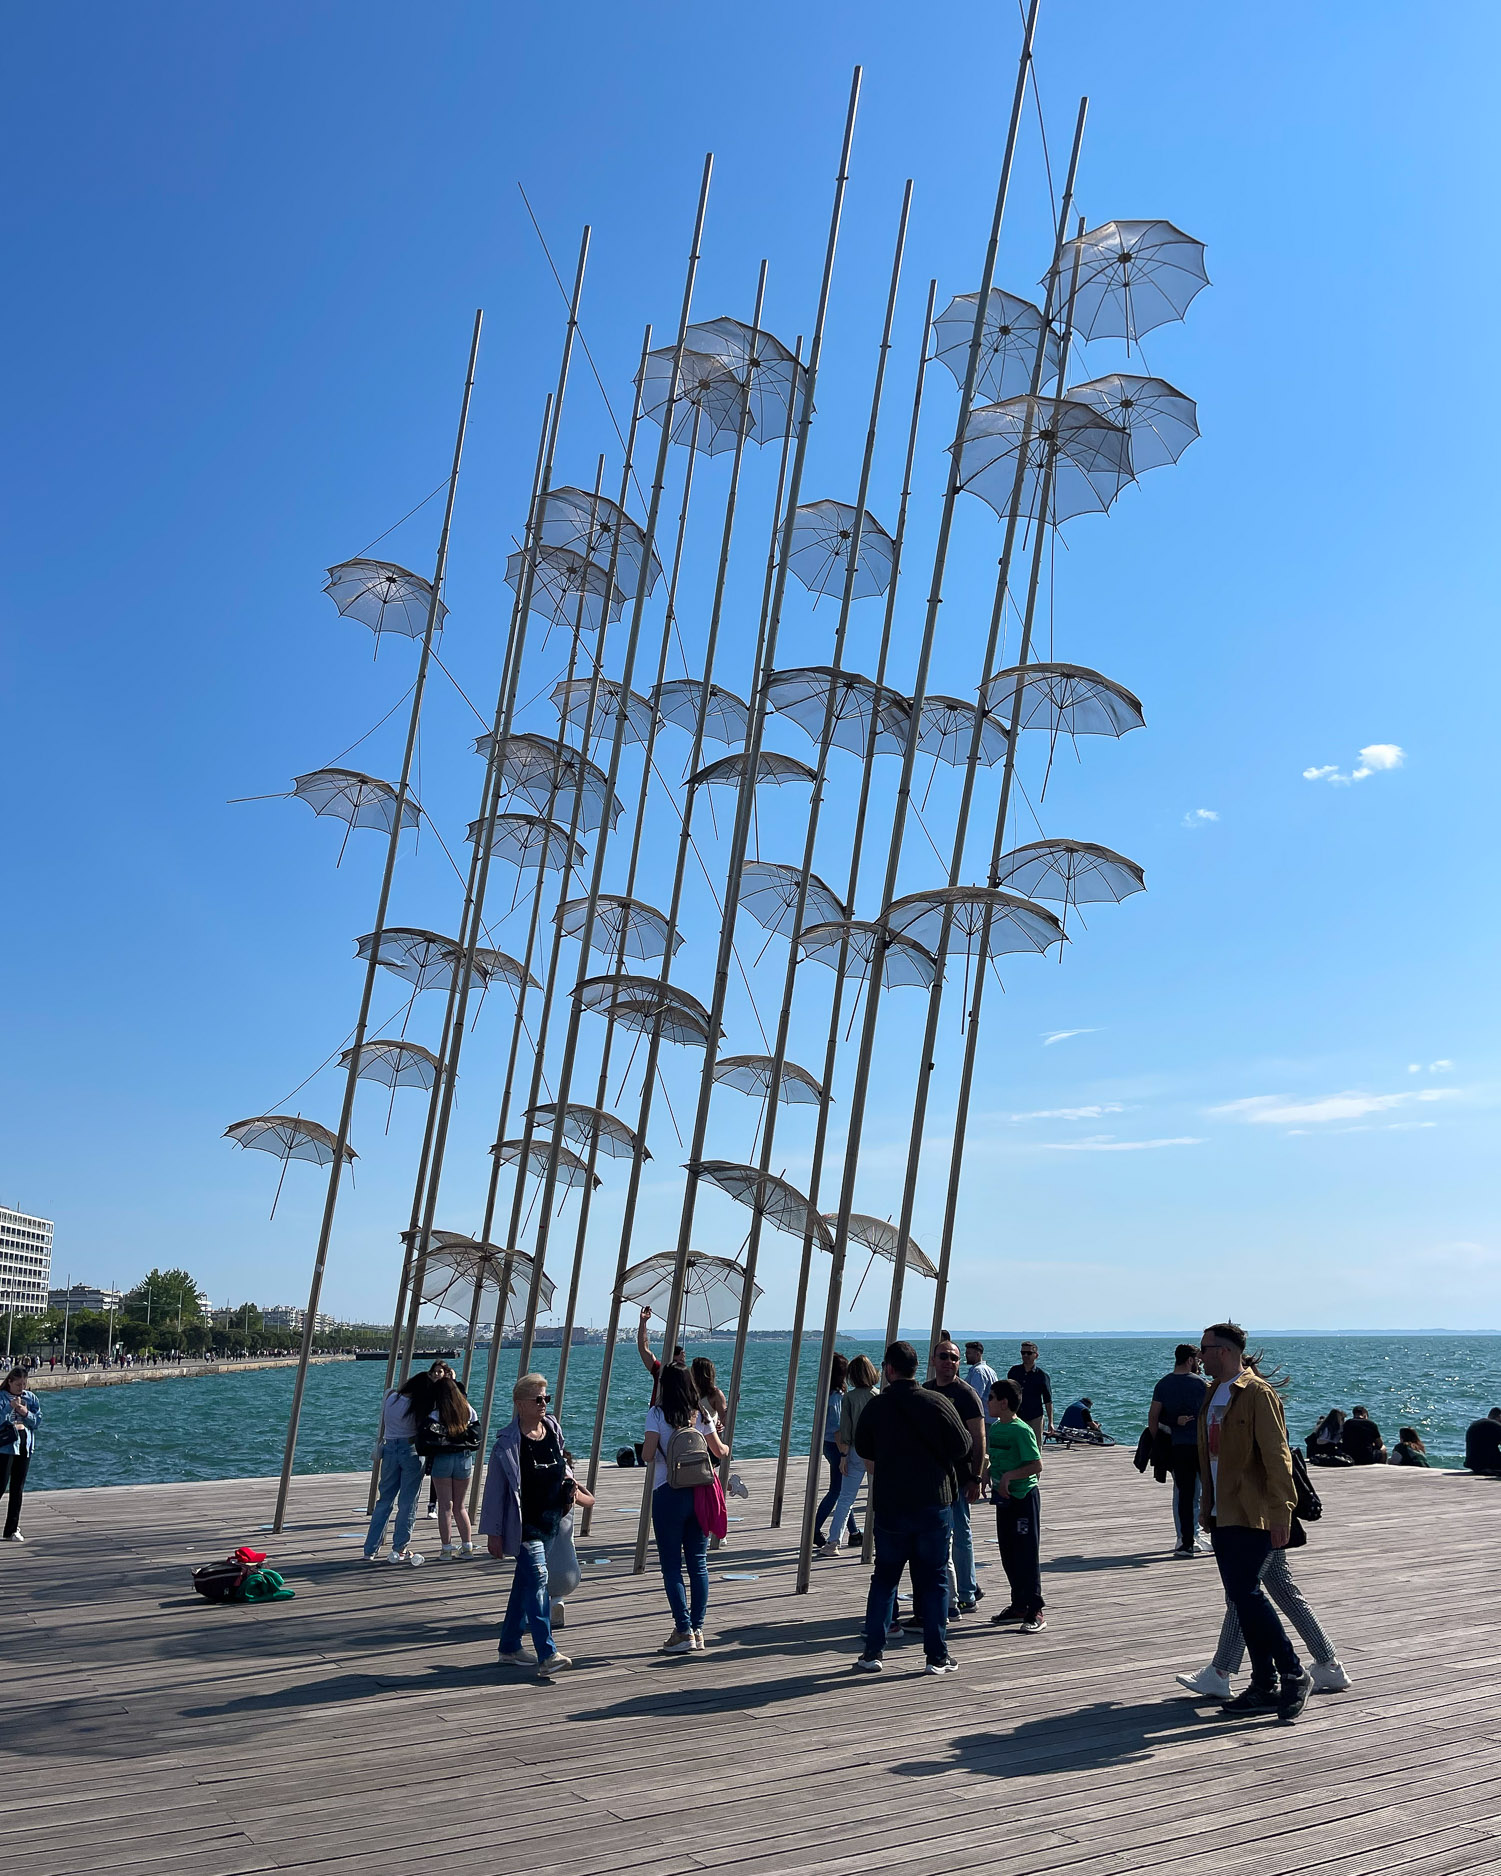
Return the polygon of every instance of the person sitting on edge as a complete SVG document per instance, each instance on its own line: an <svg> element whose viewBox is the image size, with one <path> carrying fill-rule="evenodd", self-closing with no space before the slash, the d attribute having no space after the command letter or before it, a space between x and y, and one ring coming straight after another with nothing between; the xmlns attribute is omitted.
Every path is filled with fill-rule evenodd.
<svg viewBox="0 0 1501 1876"><path fill-rule="evenodd" d="M1045 1415L1047 1431L1054 1432L1052 1395L1049 1375L1038 1364L1038 1346L1028 1340L1020 1345L1021 1361L1008 1371L1008 1378L1016 1382L1022 1390L1021 1416L1031 1427L1040 1447L1043 1436Z"/></svg>
<svg viewBox="0 0 1501 1876"><path fill-rule="evenodd" d="M1501 1475L1501 1407L1493 1407L1485 1418L1472 1422L1466 1431L1465 1458L1464 1463L1467 1469L1480 1474Z"/></svg>
<svg viewBox="0 0 1501 1876"><path fill-rule="evenodd" d="M1059 1429L1103 1437L1103 1428L1092 1416L1092 1400L1088 1397L1082 1397L1065 1408L1058 1422Z"/></svg>
<svg viewBox="0 0 1501 1876"><path fill-rule="evenodd" d="M1343 1451L1342 1440L1346 1416L1342 1410L1336 1408L1328 1411L1319 1421L1305 1442L1307 1458L1312 1463L1324 1465L1342 1465L1350 1463Z"/></svg>
<svg viewBox="0 0 1501 1876"><path fill-rule="evenodd" d="M1357 1404L1342 1431L1342 1450L1354 1465L1385 1463L1387 1451L1378 1426L1370 1417L1367 1407Z"/></svg>
<svg viewBox="0 0 1501 1876"><path fill-rule="evenodd" d="M1399 1430L1399 1441L1392 1450L1388 1463L1393 1466L1410 1466L1426 1468L1431 1466L1424 1444L1417 1429L1402 1426Z"/></svg>

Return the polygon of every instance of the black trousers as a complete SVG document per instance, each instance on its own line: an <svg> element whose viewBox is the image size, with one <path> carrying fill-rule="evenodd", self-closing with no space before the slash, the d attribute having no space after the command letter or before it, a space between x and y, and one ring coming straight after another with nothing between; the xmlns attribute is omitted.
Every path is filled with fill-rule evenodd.
<svg viewBox="0 0 1501 1876"><path fill-rule="evenodd" d="M1001 1562L1009 1584L1011 1606L1027 1619L1039 1614L1044 1607L1040 1573L1040 1487L1034 1485L1033 1490L1020 1499L1008 1495L996 1501L997 1535Z"/></svg>
<svg viewBox="0 0 1501 1876"><path fill-rule="evenodd" d="M1196 1508L1200 1477L1198 1445L1196 1440L1192 1446L1174 1445L1172 1452L1171 1471L1174 1488L1174 1507L1181 1548L1193 1549L1196 1541Z"/></svg>
<svg viewBox="0 0 1501 1876"><path fill-rule="evenodd" d="M0 1498L9 1490L9 1501L3 1534L7 1539L13 1536L19 1528L25 1481L29 1470L31 1454L18 1455L11 1451L0 1452Z"/></svg>

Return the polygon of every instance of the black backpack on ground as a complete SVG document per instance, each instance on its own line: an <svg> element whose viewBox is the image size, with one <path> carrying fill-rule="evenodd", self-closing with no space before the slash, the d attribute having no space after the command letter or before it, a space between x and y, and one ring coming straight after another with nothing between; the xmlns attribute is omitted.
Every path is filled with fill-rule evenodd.
<svg viewBox="0 0 1501 1876"><path fill-rule="evenodd" d="M197 1567L193 1570L193 1586L195 1591L210 1601L221 1602L238 1599L250 1574L250 1566L231 1557L224 1560Z"/></svg>

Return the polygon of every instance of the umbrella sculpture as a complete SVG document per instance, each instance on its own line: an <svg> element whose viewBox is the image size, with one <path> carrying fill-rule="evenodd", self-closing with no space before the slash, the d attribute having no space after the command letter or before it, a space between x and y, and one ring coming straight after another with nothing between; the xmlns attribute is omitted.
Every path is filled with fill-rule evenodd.
<svg viewBox="0 0 1501 1876"><path fill-rule="evenodd" d="M1090 406L1109 422L1125 429L1129 435L1133 473L1138 477L1151 469L1176 463L1185 450L1199 435L1194 401L1160 378L1115 373L1068 388L1068 400Z"/></svg>
<svg viewBox="0 0 1501 1876"><path fill-rule="evenodd" d="M1058 368L1060 339L1037 305L994 287L987 297L974 390L974 402L983 405L1028 392L1032 382L1040 340L1046 335L1042 373L1050 382ZM962 386L968 364L979 298L975 292L956 295L933 322L935 356Z"/></svg>
<svg viewBox="0 0 1501 1876"><path fill-rule="evenodd" d="M535 733L518 733L505 737L497 766L497 781L501 794L521 799L540 813L551 814L560 801L580 794L580 826L584 832L593 832L607 819L613 828L623 811L623 804L611 790L604 771L568 743ZM475 752L488 758L494 738L488 733L475 740Z"/></svg>
<svg viewBox="0 0 1501 1876"><path fill-rule="evenodd" d="M560 1130L563 1138L612 1158L631 1158L638 1150L646 1160L652 1157L635 1132L616 1116L603 1109L579 1103L565 1103L559 1125L557 1103L547 1103L531 1108L528 1113L539 1125Z"/></svg>
<svg viewBox="0 0 1501 1876"><path fill-rule="evenodd" d="M714 358L729 375L737 390L737 423L740 395L745 396L750 416L750 440L763 444L788 436L801 420L807 394L808 368L772 333L727 316L687 327L686 344L702 356Z"/></svg>
<svg viewBox="0 0 1501 1876"><path fill-rule="evenodd" d="M923 753L955 766L968 761L979 705L941 694L930 693L924 697L919 717L918 748ZM982 714L976 761L982 766L991 767L1004 757L1008 735L1007 727L993 715Z"/></svg>
<svg viewBox="0 0 1501 1876"><path fill-rule="evenodd" d="M1032 898L1062 901L1069 906L1084 903L1118 903L1146 887L1141 866L1106 847L1078 840L1054 838L1036 841L1012 850L1001 861L997 876L998 884L1008 885Z"/></svg>
<svg viewBox="0 0 1501 1876"><path fill-rule="evenodd" d="M682 353L678 378L678 395L672 411L671 440L679 445L693 444L697 451L712 456L734 448L739 433L743 404L741 388L721 359L688 349ZM638 378L643 415L660 424L666 408L673 375L674 347L650 352ZM751 417L747 428L753 430L755 417Z"/></svg>
<svg viewBox="0 0 1501 1876"><path fill-rule="evenodd" d="M434 599L431 582L395 563L359 558L328 568L324 592L332 598L340 614L368 625L378 641L384 631L413 639L423 638ZM436 605L435 632L441 628L448 609L440 599Z"/></svg>
<svg viewBox="0 0 1501 1876"><path fill-rule="evenodd" d="M512 1269L503 1333L515 1334L524 1318L533 1279L533 1260L524 1252L507 1249L460 1234L435 1230L429 1233L429 1246L418 1302L463 1318L474 1319L477 1285L481 1296L498 1300L505 1263L509 1257ZM543 1312L551 1310L555 1294L554 1282L544 1274L538 1292Z"/></svg>
<svg viewBox="0 0 1501 1876"><path fill-rule="evenodd" d="M642 573L646 568L645 589L649 596L662 574L661 562L654 550L648 553L645 532L614 500L580 488L568 486L548 490L536 531L538 539L546 546L570 549L596 565L607 568L614 554L613 578L616 589L627 599L633 599L643 584Z"/></svg>
<svg viewBox="0 0 1501 1876"><path fill-rule="evenodd" d="M716 1062L713 1072L714 1081L744 1093L766 1096L771 1086L774 1058L766 1055L746 1055L722 1058ZM795 1063L783 1061L778 1081L778 1100L787 1105L818 1105L825 1098L822 1086L813 1075Z"/></svg>
<svg viewBox="0 0 1501 1876"><path fill-rule="evenodd" d="M756 860L746 862L741 875L740 903L766 931L795 937L794 922L803 874L800 868L786 864ZM804 902L804 917L808 925L846 918L846 906L816 874L809 874Z"/></svg>
<svg viewBox="0 0 1501 1876"><path fill-rule="evenodd" d="M1023 693L1016 728L1046 730L1049 734L1121 736L1145 725L1141 702L1124 687L1088 668L1058 663L1038 664L1009 668L991 676L981 688L986 708L1010 715L1019 682Z"/></svg>
<svg viewBox="0 0 1501 1876"><path fill-rule="evenodd" d="M564 627L592 631L619 618L624 606L624 597L605 569L569 548L540 546L511 554L506 561L505 580L519 595L524 589L531 566L531 610Z"/></svg>
<svg viewBox="0 0 1501 1876"><path fill-rule="evenodd" d="M691 1251L687 1259L687 1271L678 1320L679 1332L710 1333L736 1322L744 1292L745 1268L733 1259ZM622 1301L650 1308L655 1315L665 1321L674 1282L676 1258L671 1252L656 1254L627 1268L618 1290ZM760 1286L752 1285L752 1296L758 1299L762 1293Z"/></svg>
<svg viewBox="0 0 1501 1876"><path fill-rule="evenodd" d="M1054 273L1060 281L1070 284L1077 259L1078 279L1072 285L1072 320L1075 332L1084 339L1123 338L1129 346L1160 325L1182 319L1195 296L1208 284L1203 245L1166 220L1115 220L1083 234L1065 244Z"/></svg>
<svg viewBox="0 0 1501 1876"><path fill-rule="evenodd" d="M501 1165L516 1165L524 1162L532 1172L540 1176L546 1173L551 1149L546 1141L513 1139L494 1144L488 1149ZM566 1149L559 1149L557 1181L568 1191L584 1185L592 1177L592 1188L597 1189L602 1182L598 1177L589 1175L583 1160Z"/></svg>
<svg viewBox="0 0 1501 1876"><path fill-rule="evenodd" d="M360 1079L375 1081L393 1090L399 1087L415 1087L430 1091L442 1069L439 1058L425 1047L403 1040L380 1039L368 1042L361 1049L357 1073ZM356 1052L352 1048L342 1051L339 1065L348 1067Z"/></svg>
<svg viewBox="0 0 1501 1876"><path fill-rule="evenodd" d="M397 810L397 791L385 782L360 772L331 767L295 777L292 795L311 806L316 816L330 815L346 822L346 831L341 843L337 863L341 862L350 832L357 828L378 830L390 834ZM421 807L408 795L401 802L401 822L403 829L418 827L421 819Z"/></svg>
<svg viewBox="0 0 1501 1876"><path fill-rule="evenodd" d="M937 968L935 957L923 944L901 932L886 932L881 922L837 920L803 928L796 940L805 958L838 970L843 956L845 974L863 981L868 977L874 952L879 947L883 950L882 981L885 988L932 985Z"/></svg>
<svg viewBox="0 0 1501 1876"><path fill-rule="evenodd" d="M739 1202L750 1207L777 1228L800 1238L809 1231L828 1249L832 1244L832 1234L808 1199L784 1178L743 1163L713 1160L693 1163L689 1169Z"/></svg>
<svg viewBox="0 0 1501 1876"><path fill-rule="evenodd" d="M989 504L1003 521L1009 514L1016 489L1018 460L1024 461L1019 512L1025 519L1036 520L1044 487L1048 488L1048 522L1057 523L1086 512L1105 512L1133 477L1129 433L1089 405L1066 398L1019 396L973 410L967 422L962 443L956 446L960 465L960 486Z"/></svg>
<svg viewBox="0 0 1501 1876"><path fill-rule="evenodd" d="M644 902L618 895L600 895L592 902L594 913L590 948L605 955L650 961L663 957L670 946L674 956L684 940L671 926L665 914ZM565 901L554 914L566 937L581 938L588 924L591 901L586 896Z"/></svg>
<svg viewBox="0 0 1501 1876"><path fill-rule="evenodd" d="M792 528L789 569L807 589L820 597L842 592L857 521L861 534L856 557L851 595L852 599L882 594L890 586L895 557L894 541L873 515L835 500L824 499L798 507Z"/></svg>
<svg viewBox="0 0 1501 1876"><path fill-rule="evenodd" d="M812 782L815 778L813 770L796 758L769 750L762 750L756 760L753 779L756 785L782 786L792 782ZM687 786L725 786L737 788L744 786L748 773L746 752L740 751L720 758L687 777Z"/></svg>
<svg viewBox="0 0 1501 1876"><path fill-rule="evenodd" d="M551 700L563 723L582 728L589 721L591 737L613 736L616 719L624 718L623 745L640 745L646 743L656 723L656 714L649 700L634 693L625 693L620 685L611 680L592 678L578 678L557 684L552 691Z"/></svg>
<svg viewBox="0 0 1501 1876"><path fill-rule="evenodd" d="M702 735L704 739L730 745L746 741L750 708L741 698L720 686L710 683L707 707L702 710L703 720ZM663 682L653 693L653 701L663 721L693 734L700 718L704 687L702 679L685 678Z"/></svg>
<svg viewBox="0 0 1501 1876"><path fill-rule="evenodd" d="M863 758L871 744L872 716L876 717L875 753L893 753L903 748L910 726L910 707L903 695L860 674L828 667L811 667L771 673L765 686L768 706L797 723L815 743L828 734L831 744Z"/></svg>
<svg viewBox="0 0 1501 1876"><path fill-rule="evenodd" d="M945 920L949 921L948 953L964 950L968 956L975 956L987 920L989 924L988 954L1018 952L1041 954L1064 937L1058 921L1050 911L1016 895L993 888L963 886L910 894L892 904L884 920L889 929L936 952Z"/></svg>
<svg viewBox="0 0 1501 1876"><path fill-rule="evenodd" d="M587 854L580 843L570 840L566 830L542 816L507 814L496 816L491 829L489 848L492 857L511 862L522 868L537 865L545 871L556 871L577 865ZM480 839L484 823L477 819L469 824L465 838L471 845Z"/></svg>
<svg viewBox="0 0 1501 1876"><path fill-rule="evenodd" d="M270 1214L273 1219L288 1164L293 1158L322 1166L332 1165L338 1138L328 1128L299 1116L270 1115L247 1118L236 1122L225 1130L223 1137L233 1140L242 1148L266 1151L281 1160L282 1165ZM350 1165L357 1156L353 1147L345 1143L344 1162Z"/></svg>

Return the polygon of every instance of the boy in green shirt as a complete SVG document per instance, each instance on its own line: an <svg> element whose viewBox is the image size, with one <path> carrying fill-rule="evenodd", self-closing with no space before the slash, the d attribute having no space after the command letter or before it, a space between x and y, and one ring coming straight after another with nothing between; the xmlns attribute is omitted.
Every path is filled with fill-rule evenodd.
<svg viewBox="0 0 1501 1876"><path fill-rule="evenodd" d="M987 1406L988 1475L996 1511L998 1546L1012 1595L1009 1606L991 1619L995 1623L1019 1622L1021 1633L1033 1634L1047 1628L1040 1576L1040 1491L1038 1480L1043 1464L1033 1427L1019 1417L1021 1390L1016 1382L1002 1377L990 1389Z"/></svg>

